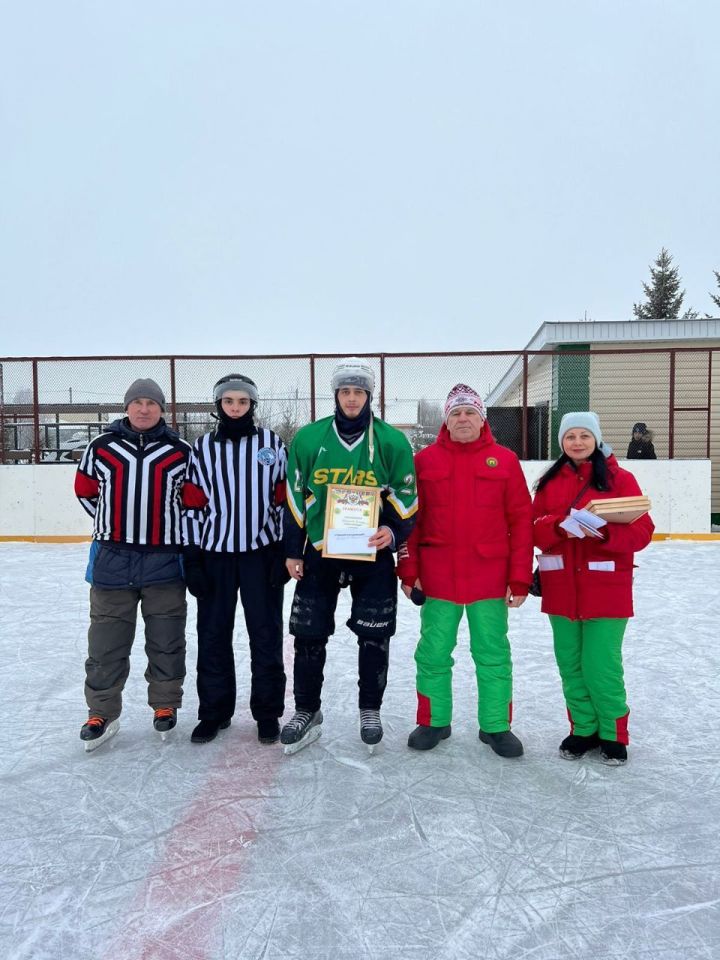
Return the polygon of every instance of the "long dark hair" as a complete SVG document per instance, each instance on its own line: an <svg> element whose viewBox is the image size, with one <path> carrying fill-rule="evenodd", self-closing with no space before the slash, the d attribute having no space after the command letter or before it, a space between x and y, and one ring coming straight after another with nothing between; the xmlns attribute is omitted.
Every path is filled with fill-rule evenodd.
<svg viewBox="0 0 720 960"><path fill-rule="evenodd" d="M605 455L596 447L589 458L592 468L590 480L590 486L599 491L608 491L612 485ZM573 470L577 469L570 457L563 453L546 471L537 481L534 488L537 493L560 472L564 465L569 463Z"/></svg>

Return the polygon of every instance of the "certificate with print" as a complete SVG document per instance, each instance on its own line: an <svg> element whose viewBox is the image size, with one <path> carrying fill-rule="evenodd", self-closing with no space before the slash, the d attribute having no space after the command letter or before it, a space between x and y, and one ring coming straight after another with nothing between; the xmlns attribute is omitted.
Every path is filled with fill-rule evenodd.
<svg viewBox="0 0 720 960"><path fill-rule="evenodd" d="M349 485L331 484L327 488L327 495L322 556L328 558L373 561L376 555L376 548L368 545L368 540L377 532L380 507L381 488Z"/></svg>

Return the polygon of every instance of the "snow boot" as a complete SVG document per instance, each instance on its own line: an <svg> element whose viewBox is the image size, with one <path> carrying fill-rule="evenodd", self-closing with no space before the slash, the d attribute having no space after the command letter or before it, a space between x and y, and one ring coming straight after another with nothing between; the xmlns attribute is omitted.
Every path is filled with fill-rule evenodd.
<svg viewBox="0 0 720 960"><path fill-rule="evenodd" d="M206 719L200 721L193 730L191 736L191 742L198 743L205 743L213 741L220 730L228 728L231 724L231 720L227 719L221 722Z"/></svg>
<svg viewBox="0 0 720 960"><path fill-rule="evenodd" d="M284 746L284 754L292 754L299 751L313 742L321 735L321 727L323 716L320 710L314 712L298 710L293 715L289 722L283 726L280 736L281 742Z"/></svg>
<svg viewBox="0 0 720 960"><path fill-rule="evenodd" d="M481 730L479 732L479 739L484 743L490 745L492 750L498 755L505 758L514 758L523 755L524 751L521 741L510 730L492 733L487 733Z"/></svg>
<svg viewBox="0 0 720 960"><path fill-rule="evenodd" d="M601 761L606 765L615 766L625 765L627 759L627 750L625 745L619 742L599 739Z"/></svg>
<svg viewBox="0 0 720 960"><path fill-rule="evenodd" d="M437 746L440 741L451 736L451 725L436 727L420 725L409 735L408 742L408 746L413 749L420 750L430 750Z"/></svg>
<svg viewBox="0 0 720 960"><path fill-rule="evenodd" d="M382 740L383 734L383 728L381 723L379 710L371 709L360 709L360 732L361 740L368 746L370 753L374 752L374 747Z"/></svg>
<svg viewBox="0 0 720 960"><path fill-rule="evenodd" d="M573 734L568 735L561 743L559 747L559 752L561 757L567 760L578 760L586 753L595 749L599 746L600 742L597 732L588 736L584 736Z"/></svg>
<svg viewBox="0 0 720 960"><path fill-rule="evenodd" d="M157 708L154 712L153 725L155 730L160 733L162 739L165 740L167 733L175 727L177 722L177 709L172 707Z"/></svg>
<svg viewBox="0 0 720 960"><path fill-rule="evenodd" d="M265 718L257 721L257 732L259 742L263 744L273 744L278 742L280 738L280 728L277 718Z"/></svg>
<svg viewBox="0 0 720 960"><path fill-rule="evenodd" d="M93 715L86 722L82 727L80 733L80 737L85 743L85 749L87 753L96 749L116 734L119 728L119 719L115 719L110 721L105 718Z"/></svg>

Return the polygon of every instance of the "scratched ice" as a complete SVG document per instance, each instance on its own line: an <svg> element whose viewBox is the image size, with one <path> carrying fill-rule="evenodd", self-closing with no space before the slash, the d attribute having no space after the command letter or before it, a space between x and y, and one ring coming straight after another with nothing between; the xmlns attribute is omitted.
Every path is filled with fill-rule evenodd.
<svg viewBox="0 0 720 960"><path fill-rule="evenodd" d="M632 710L630 763L612 770L595 761L565 762L556 753L567 728L547 623L533 598L511 616L515 669L515 729L526 744L524 759L503 762L477 741L473 675L464 632L457 652L453 736L429 754L414 754L405 746L414 718L413 652L418 611L403 599L384 713L385 741L373 757L359 741L356 702L356 646L343 625L328 654L322 739L293 758L258 744L246 704L248 659L242 628L236 640L241 704L229 730L208 746L188 742L197 704L191 674L179 727L164 744L152 730L144 694L142 644L134 658L120 733L96 754L85 754L77 735L84 715L82 688L87 609L83 569L87 546L0 544L0 674L2 794L0 821L0 956L12 960L459 960L471 959L709 960L720 955L720 645L720 543L656 543L637 559L637 616L628 629L625 660ZM347 595L343 592L337 624L347 619ZM195 637L190 630L189 665L194 665Z"/></svg>

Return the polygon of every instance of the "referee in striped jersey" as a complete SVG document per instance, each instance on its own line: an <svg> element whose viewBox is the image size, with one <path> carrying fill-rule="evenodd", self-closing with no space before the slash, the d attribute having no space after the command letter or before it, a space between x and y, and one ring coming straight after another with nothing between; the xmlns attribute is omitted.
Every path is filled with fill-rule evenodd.
<svg viewBox="0 0 720 960"><path fill-rule="evenodd" d="M258 394L256 383L239 373L221 378L214 387L217 427L194 442L183 495L186 546L183 555L187 587L197 600L199 723L192 732L191 741L203 744L214 739L220 729L228 728L236 706L236 682L233 646L233 631L239 590L250 647L251 673L250 707L262 743L275 743L279 738L279 719L283 714L286 679L283 662L283 587L286 580L282 547L282 504L285 498L286 451L282 441L272 430L255 425Z"/></svg>

